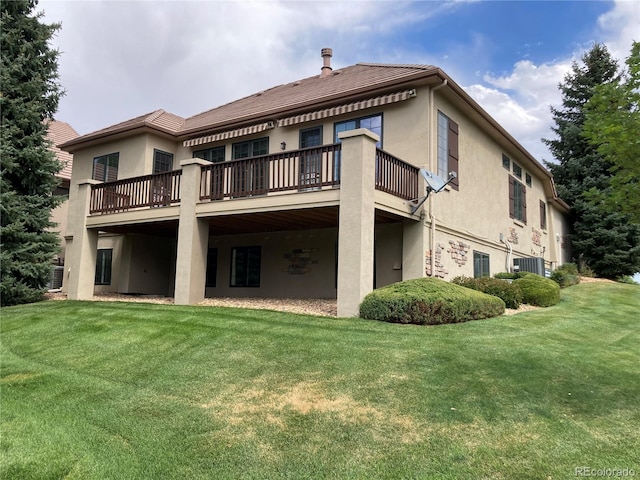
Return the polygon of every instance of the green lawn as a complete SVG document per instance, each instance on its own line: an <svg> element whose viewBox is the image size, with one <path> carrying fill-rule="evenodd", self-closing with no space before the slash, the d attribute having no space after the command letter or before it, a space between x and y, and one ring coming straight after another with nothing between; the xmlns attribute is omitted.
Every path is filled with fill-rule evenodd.
<svg viewBox="0 0 640 480"><path fill-rule="evenodd" d="M117 303L57 301L1 309L0 479L182 479L293 478L559 479L576 478L576 468L631 469L640 477L640 287L620 284L583 284L564 290L560 305L513 316L438 327L405 326L353 319L334 319L252 310Z"/></svg>

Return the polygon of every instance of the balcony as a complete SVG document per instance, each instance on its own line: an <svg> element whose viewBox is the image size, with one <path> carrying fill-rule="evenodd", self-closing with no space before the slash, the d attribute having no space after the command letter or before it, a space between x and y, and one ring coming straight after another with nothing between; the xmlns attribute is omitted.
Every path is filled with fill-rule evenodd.
<svg viewBox="0 0 640 480"><path fill-rule="evenodd" d="M340 143L274 154L210 164L202 167L201 172L199 197L201 202L222 201L251 197L339 188L341 155ZM135 209L164 207L179 204L182 170L109 182L91 186L90 214L106 214L123 212ZM418 168L403 161L377 148L376 159L375 189L409 201L418 197Z"/></svg>

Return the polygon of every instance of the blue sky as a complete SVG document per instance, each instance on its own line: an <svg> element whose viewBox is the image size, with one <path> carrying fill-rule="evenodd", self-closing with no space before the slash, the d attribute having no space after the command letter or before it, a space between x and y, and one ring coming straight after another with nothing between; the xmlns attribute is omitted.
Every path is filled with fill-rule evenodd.
<svg viewBox="0 0 640 480"><path fill-rule="evenodd" d="M628 54L633 39L640 40L640 1L543 2L425 1L416 2L366 1L321 2L283 1L225 2L195 1L130 1L126 2L41 0L38 8L45 11L47 22L62 22L62 28L53 45L61 49L60 80L68 93L62 100L57 118L71 124L81 135L160 108L186 117L275 85L318 74L321 66L320 48L332 47L334 69L359 62L424 63L440 66L538 159L552 160L540 137L552 137L549 107L560 102L557 86L574 62L595 42L605 43L621 64Z"/></svg>

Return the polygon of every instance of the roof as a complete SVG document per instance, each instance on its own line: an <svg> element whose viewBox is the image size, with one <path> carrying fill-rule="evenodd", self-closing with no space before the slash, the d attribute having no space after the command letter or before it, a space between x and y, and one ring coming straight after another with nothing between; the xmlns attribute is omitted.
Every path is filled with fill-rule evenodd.
<svg viewBox="0 0 640 480"><path fill-rule="evenodd" d="M49 149L55 152L56 156L63 166L62 170L57 175L58 177L71 180L71 175L73 159L73 155L57 147L57 145L62 144L78 137L78 134L68 123L56 120L52 120L47 123L47 138L51 141L52 145Z"/></svg>
<svg viewBox="0 0 640 480"><path fill-rule="evenodd" d="M294 112L313 105L336 102L359 93L371 93L371 91L393 86L411 79L435 73L438 69L431 65L397 65L360 63L353 66L335 70L325 77L318 75L271 88L266 90L188 118L179 134L188 135L241 123L257 117Z"/></svg>
<svg viewBox="0 0 640 480"><path fill-rule="evenodd" d="M432 65L400 65L360 63L349 67L332 71L330 75L323 77L318 75L271 88L190 117L185 119L162 110L158 110L79 137L60 146L65 149L80 144L146 127L179 137L185 137L230 128L275 115L286 115L300 112L312 106L330 105L361 94L369 94L373 91L382 91L411 80L432 75L441 71Z"/></svg>
<svg viewBox="0 0 640 480"><path fill-rule="evenodd" d="M174 136L180 131L185 121L183 118L160 109L155 111L105 128L76 138L59 144L58 146L65 149L69 147L90 141L99 139L143 128L147 128Z"/></svg>

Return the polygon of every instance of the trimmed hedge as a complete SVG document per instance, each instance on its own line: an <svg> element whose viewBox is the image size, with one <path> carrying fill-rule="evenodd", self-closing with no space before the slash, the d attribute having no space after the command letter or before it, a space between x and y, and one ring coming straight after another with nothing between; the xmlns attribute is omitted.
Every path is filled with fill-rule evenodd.
<svg viewBox="0 0 640 480"><path fill-rule="evenodd" d="M502 272L494 275L494 278L498 279L507 280L514 280L525 276L530 272Z"/></svg>
<svg viewBox="0 0 640 480"><path fill-rule="evenodd" d="M566 287L580 283L580 278L576 264L568 263L557 268L551 275L551 279L557 283L558 283L561 288L566 288Z"/></svg>
<svg viewBox="0 0 640 480"><path fill-rule="evenodd" d="M407 281L395 283L376 290L366 296L360 306L360 317L367 319L394 323L428 325L455 323L498 316L504 313L505 305L501 299L492 296L441 280L432 278L420 278Z"/></svg>
<svg viewBox="0 0 640 480"><path fill-rule="evenodd" d="M523 294L523 303L537 306L546 307L557 304L560 300L560 287L556 282L536 274L528 273L522 277L511 282L520 287Z"/></svg>
<svg viewBox="0 0 640 480"><path fill-rule="evenodd" d="M504 301L507 308L513 309L517 309L522 301L523 296L521 288L517 285L501 279L487 277L477 278L473 278L461 276L453 279L453 283L500 298Z"/></svg>

